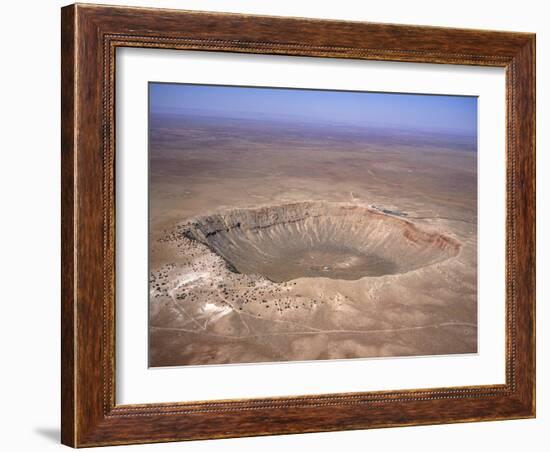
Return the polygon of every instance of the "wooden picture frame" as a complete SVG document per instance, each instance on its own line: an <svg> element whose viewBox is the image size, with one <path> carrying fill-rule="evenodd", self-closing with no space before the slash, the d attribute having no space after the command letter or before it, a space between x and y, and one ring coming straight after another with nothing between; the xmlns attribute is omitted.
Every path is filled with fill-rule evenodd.
<svg viewBox="0 0 550 452"><path fill-rule="evenodd" d="M62 380L62 443L75 447L187 440L461 422L529 418L535 415L535 34L334 21L75 4L62 8ZM506 383L501 385L461 387L200 402L181 402L141 405L116 405L115 400L115 145L114 122L115 50L119 47L138 47L339 58L504 67L506 72Z"/></svg>

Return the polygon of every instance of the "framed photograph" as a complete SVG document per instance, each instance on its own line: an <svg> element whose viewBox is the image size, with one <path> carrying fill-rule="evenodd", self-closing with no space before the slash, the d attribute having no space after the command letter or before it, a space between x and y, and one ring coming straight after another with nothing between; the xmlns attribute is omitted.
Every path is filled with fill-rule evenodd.
<svg viewBox="0 0 550 452"><path fill-rule="evenodd" d="M62 443L78 447L523 418L535 417L535 38L534 34L75 4L62 8Z"/></svg>

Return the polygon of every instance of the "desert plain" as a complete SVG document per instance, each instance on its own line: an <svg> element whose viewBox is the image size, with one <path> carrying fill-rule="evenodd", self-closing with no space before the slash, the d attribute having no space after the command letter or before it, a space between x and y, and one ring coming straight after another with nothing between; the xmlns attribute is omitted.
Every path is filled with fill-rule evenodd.
<svg viewBox="0 0 550 452"><path fill-rule="evenodd" d="M287 118L223 117L190 112L150 115L149 138L149 347L150 367L458 354L477 353L477 162L475 137L452 133L411 131L388 127L356 127Z"/></svg>

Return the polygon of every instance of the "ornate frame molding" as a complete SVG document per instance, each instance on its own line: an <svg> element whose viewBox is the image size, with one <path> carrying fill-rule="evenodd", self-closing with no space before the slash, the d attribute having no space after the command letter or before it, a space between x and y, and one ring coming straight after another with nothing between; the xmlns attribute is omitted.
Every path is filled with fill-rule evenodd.
<svg viewBox="0 0 550 452"><path fill-rule="evenodd" d="M72 5L62 9L62 364L62 442L73 447L319 431L533 417L535 412L535 64L535 37L531 34L482 31L208 13L82 5ZM384 60L395 61L506 67L507 143L506 292L506 384L500 385L205 402L138 405L115 405L115 107L114 102L116 51L117 47L140 47Z"/></svg>

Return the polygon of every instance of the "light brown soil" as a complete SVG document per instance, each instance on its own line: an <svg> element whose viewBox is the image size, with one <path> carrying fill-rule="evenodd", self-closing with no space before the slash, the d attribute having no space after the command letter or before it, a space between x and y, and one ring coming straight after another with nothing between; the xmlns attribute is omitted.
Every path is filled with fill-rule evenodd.
<svg viewBox="0 0 550 452"><path fill-rule="evenodd" d="M477 301L476 154L450 137L389 136L352 131L333 136L324 131L296 125L284 131L261 122L240 123L174 117L157 119L151 128L150 241L150 366L156 366L467 353L477 351Z"/></svg>

